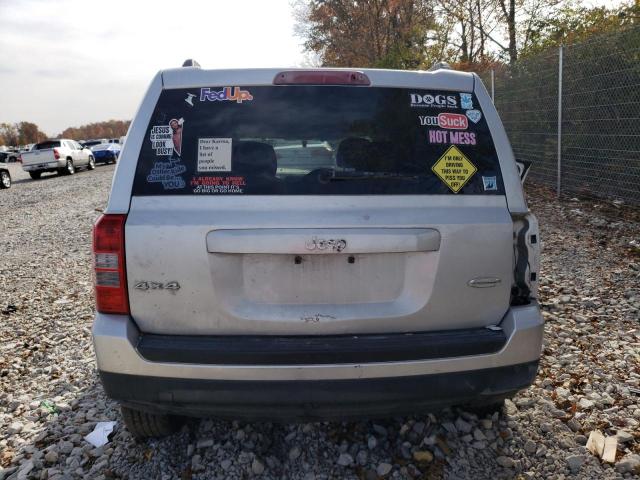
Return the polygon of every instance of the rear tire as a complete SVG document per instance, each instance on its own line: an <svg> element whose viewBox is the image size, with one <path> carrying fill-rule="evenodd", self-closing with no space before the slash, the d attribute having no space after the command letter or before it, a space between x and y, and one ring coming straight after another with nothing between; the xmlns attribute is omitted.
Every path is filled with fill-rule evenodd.
<svg viewBox="0 0 640 480"><path fill-rule="evenodd" d="M41 171L30 171L29 174L31 178L35 180L40 178L42 173Z"/></svg>
<svg viewBox="0 0 640 480"><path fill-rule="evenodd" d="M73 163L72 159L67 159L65 167L59 170L59 174L62 175L71 175L75 174L75 167Z"/></svg>
<svg viewBox="0 0 640 480"><path fill-rule="evenodd" d="M140 439L152 437L162 437L170 435L178 429L181 423L179 418L174 416L163 414L155 414L129 408L122 406L121 411L124 422L127 429L134 437Z"/></svg>
<svg viewBox="0 0 640 480"><path fill-rule="evenodd" d="M5 170L0 170L0 189L6 189L10 188L11 184L11 177L9 171Z"/></svg>

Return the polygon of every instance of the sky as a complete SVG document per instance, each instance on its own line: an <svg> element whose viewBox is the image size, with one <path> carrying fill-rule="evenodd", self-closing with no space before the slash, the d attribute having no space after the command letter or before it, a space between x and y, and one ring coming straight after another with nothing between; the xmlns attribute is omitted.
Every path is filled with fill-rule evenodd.
<svg viewBox="0 0 640 480"><path fill-rule="evenodd" d="M0 122L33 121L48 135L58 135L64 128L111 119L127 120L132 118L151 79L161 69L179 67L186 58L194 58L205 68L272 67L292 67L304 64L300 38L294 36L294 22L290 0L212 0L208 1L182 0L0 0Z"/></svg>
<svg viewBox="0 0 640 480"><path fill-rule="evenodd" d="M32 121L50 136L59 135L65 128L110 119L126 120L132 118L149 83L158 70L180 66L186 58L194 58L205 68L274 67L292 67L305 65L307 61L301 46L302 40L294 35L294 19L290 0L6 0L0 1L0 122ZM584 0L585 5L618 5L624 0Z"/></svg>

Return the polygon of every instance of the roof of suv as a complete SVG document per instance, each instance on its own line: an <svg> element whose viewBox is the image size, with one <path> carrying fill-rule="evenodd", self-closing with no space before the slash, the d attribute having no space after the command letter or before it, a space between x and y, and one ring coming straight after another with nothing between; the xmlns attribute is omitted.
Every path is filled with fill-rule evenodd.
<svg viewBox="0 0 640 480"><path fill-rule="evenodd" d="M366 74L374 87L424 88L464 91L473 91L474 85L474 74L446 69L440 69L433 71L414 71L375 69L305 68L272 68L250 69L213 69L207 70L196 67L183 67L161 71L163 87L169 89L195 87L205 85L240 85L244 86L272 84L277 74L284 71L357 71Z"/></svg>

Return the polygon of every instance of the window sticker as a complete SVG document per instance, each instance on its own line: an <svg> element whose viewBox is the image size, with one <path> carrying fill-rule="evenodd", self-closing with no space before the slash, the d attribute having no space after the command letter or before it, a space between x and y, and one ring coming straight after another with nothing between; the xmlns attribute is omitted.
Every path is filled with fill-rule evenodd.
<svg viewBox="0 0 640 480"><path fill-rule="evenodd" d="M496 176L490 176L492 177L484 176L482 177L484 189L486 191L493 191L497 190L497 181Z"/></svg>
<svg viewBox="0 0 640 480"><path fill-rule="evenodd" d="M167 161L156 161L150 172L147 176L147 182L152 183L162 183L164 189L181 189L185 187L185 181L180 175L186 171L186 166L180 163L180 158L173 157Z"/></svg>
<svg viewBox="0 0 640 480"><path fill-rule="evenodd" d="M460 93L461 107L463 109L473 109L473 105L472 94L468 93Z"/></svg>
<svg viewBox="0 0 640 480"><path fill-rule="evenodd" d="M239 87L225 87L219 91L212 90L211 88L205 87L200 89L200 102L209 101L235 101L240 104L244 101L250 101L254 98L248 90L243 90Z"/></svg>
<svg viewBox="0 0 640 480"><path fill-rule="evenodd" d="M475 124L476 124L480 121L482 117L482 113L478 110L473 109L471 110L467 110L466 112L466 116Z"/></svg>
<svg viewBox="0 0 640 480"><path fill-rule="evenodd" d="M232 138L198 138L198 144L197 167L197 172L229 172L233 169L231 160L232 154Z"/></svg>
<svg viewBox="0 0 640 480"><path fill-rule="evenodd" d="M476 145L476 134L472 132L446 131L439 130L429 130L428 135L428 140L430 144L445 144L468 145Z"/></svg>
<svg viewBox="0 0 640 480"><path fill-rule="evenodd" d="M438 126L445 129L466 130L468 127L468 120L465 115L452 113L441 113L436 116L418 116L421 125Z"/></svg>
<svg viewBox="0 0 640 480"><path fill-rule="evenodd" d="M187 96L184 101L191 107L192 107L194 106L193 101L193 97L194 99L197 95L196 94L188 93L187 92Z"/></svg>
<svg viewBox="0 0 640 480"><path fill-rule="evenodd" d="M194 194L208 194L212 193L235 194L242 194L246 185L245 178L242 176L230 176L226 177L218 176L195 176L190 180L190 185Z"/></svg>
<svg viewBox="0 0 640 480"><path fill-rule="evenodd" d="M157 156L171 156L174 152L179 156L181 155L182 137L184 120L183 118L177 119L174 118L169 121L168 125L157 125L152 127L150 134L150 140Z"/></svg>
<svg viewBox="0 0 640 480"><path fill-rule="evenodd" d="M411 107L449 108L458 108L458 103L455 95L447 95L437 94L435 95L429 94L409 93Z"/></svg>
<svg viewBox="0 0 640 480"><path fill-rule="evenodd" d="M455 145L451 145L433 166L432 170L449 188L452 192L457 194L478 170L475 166Z"/></svg>

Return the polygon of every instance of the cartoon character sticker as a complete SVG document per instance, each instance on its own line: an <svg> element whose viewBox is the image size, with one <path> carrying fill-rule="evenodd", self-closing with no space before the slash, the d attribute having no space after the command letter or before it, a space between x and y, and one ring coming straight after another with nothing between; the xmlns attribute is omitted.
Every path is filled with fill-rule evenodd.
<svg viewBox="0 0 640 480"><path fill-rule="evenodd" d="M461 107L462 109L466 109L466 110L474 108L473 107L472 94L468 93L460 93Z"/></svg>

